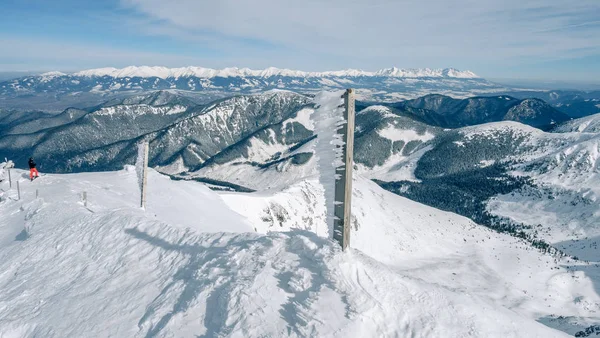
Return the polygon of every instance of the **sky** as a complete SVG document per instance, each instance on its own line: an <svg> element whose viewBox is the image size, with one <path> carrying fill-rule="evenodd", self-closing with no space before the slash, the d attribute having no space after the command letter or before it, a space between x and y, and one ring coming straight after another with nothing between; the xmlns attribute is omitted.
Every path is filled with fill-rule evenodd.
<svg viewBox="0 0 600 338"><path fill-rule="evenodd" d="M68 72L92 68L140 65L173 67L196 66L213 68L236 67L262 68L273 67L313 71L337 70L353 68L371 71L394 66L402 68L454 68L473 71L483 77L493 79L522 79L600 83L600 0L306 0L300 1L278 0L100 0L92 1L70 0L0 0L0 72L41 71L59 70Z"/></svg>

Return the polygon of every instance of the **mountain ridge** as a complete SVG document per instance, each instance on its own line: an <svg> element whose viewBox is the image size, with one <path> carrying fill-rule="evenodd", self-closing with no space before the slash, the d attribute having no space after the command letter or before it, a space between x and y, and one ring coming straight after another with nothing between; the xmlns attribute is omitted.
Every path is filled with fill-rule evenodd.
<svg viewBox="0 0 600 338"><path fill-rule="evenodd" d="M407 115L414 117L428 124L444 128L457 128L491 122L496 122L509 120L521 122L525 124L544 129L548 129L552 126L570 120L569 116L553 107L544 101L536 98L517 99L508 95L490 96L479 96L463 99L456 99L448 96L437 94L430 94L416 99L390 104L391 107L401 110Z"/></svg>
<svg viewBox="0 0 600 338"><path fill-rule="evenodd" d="M448 78L481 78L471 71L461 71L454 68L434 69L429 68L403 69L395 67L382 69L373 72L355 69L349 69L337 71L312 72L271 67L261 70L254 70L247 68L230 67L222 69L216 69L192 66L176 68L170 68L158 66L129 66L120 69L112 67L83 70L69 75L73 76L92 77L99 77L106 76L118 78L131 77L140 77L145 78L152 77L156 77L164 79L169 78L190 77L209 78L222 77L226 78L231 77L257 77L266 78L275 76L298 77L396 77L410 78L429 77L439 78L443 77ZM59 72L49 72L39 76L65 76L66 74Z"/></svg>

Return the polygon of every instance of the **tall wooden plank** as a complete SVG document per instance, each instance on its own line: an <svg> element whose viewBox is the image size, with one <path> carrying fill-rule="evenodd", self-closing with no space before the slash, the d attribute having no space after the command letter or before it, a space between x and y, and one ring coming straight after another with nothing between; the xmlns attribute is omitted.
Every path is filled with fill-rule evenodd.
<svg viewBox="0 0 600 338"><path fill-rule="evenodd" d="M346 122L341 128L340 133L344 142L342 149L342 158L344 164L336 169L335 196L335 200L334 213L335 217L334 222L334 238L341 246L344 251L350 245L351 216L352 180L355 119L355 94L353 89L348 89L344 95L344 118Z"/></svg>

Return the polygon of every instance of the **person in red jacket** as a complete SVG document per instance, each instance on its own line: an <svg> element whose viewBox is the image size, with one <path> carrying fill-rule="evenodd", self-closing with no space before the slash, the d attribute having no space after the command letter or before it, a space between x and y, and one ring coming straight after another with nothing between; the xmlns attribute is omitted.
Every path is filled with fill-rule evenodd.
<svg viewBox="0 0 600 338"><path fill-rule="evenodd" d="M35 174L35 178L39 177L39 173L37 169L36 168L36 164L33 159L34 158L29 158L28 165L29 163L30 173L30 179L32 182L34 178L34 174Z"/></svg>

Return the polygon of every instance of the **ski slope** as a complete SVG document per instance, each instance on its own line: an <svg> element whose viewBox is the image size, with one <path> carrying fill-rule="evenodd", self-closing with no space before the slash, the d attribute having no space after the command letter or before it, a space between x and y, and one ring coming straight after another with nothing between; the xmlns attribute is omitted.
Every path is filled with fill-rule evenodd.
<svg viewBox="0 0 600 338"><path fill-rule="evenodd" d="M173 181L150 170L147 211L140 210L135 171L130 167L118 172L48 175L29 183L23 171L12 171L21 181L22 194L20 202L5 181L0 186L0 337L278 337L282 336L305 337L560 337L568 335L539 323L552 315L572 317L581 327L560 327L572 333L597 321L599 299L592 282L583 271L567 270L564 266L584 263L554 260L513 238L494 233L462 217L423 206L387 192L367 180L355 177L352 249L342 253L335 244L318 234L326 232L324 197L317 178L309 178L282 190L249 194L214 192L197 182ZM87 191L88 205L82 205L80 193Z"/></svg>

